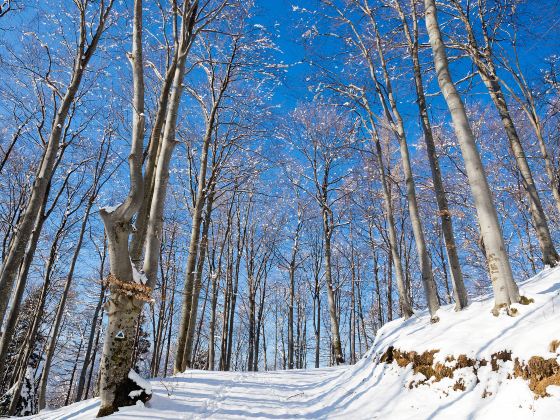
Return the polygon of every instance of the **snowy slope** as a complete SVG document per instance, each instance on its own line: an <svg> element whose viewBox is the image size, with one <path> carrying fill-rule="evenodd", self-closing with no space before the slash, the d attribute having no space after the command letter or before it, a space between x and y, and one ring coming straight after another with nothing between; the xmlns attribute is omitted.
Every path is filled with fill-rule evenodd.
<svg viewBox="0 0 560 420"><path fill-rule="evenodd" d="M355 366L295 371L261 372L257 373L189 371L177 377L152 380L154 396L147 406L127 407L111 417L117 419L278 419L301 418L366 419L548 419L560 418L560 386L550 385L546 388L547 397L537 397L529 388L529 381L513 375L515 357L521 365L536 356L560 362L560 349L550 351L550 343L555 339L560 340L560 269L550 269L519 285L521 293L536 301L528 306L516 305L520 315L494 317L490 312L493 305L491 297L477 299L464 311L456 313L450 305L439 311L440 323L430 324L428 314L420 313L407 321L397 320L388 324L381 329L371 350ZM477 362L475 366L456 369L451 377L445 377L438 381L413 372L412 364L402 367L395 363L381 362L390 346L403 351L435 351L433 363L454 367L447 357L463 355ZM92 399L57 410L39 414L36 419L94 419L99 401ZM495 365L478 363L482 360L491 361L494 354L511 351L511 361L496 361ZM462 389L453 389L459 381Z"/></svg>

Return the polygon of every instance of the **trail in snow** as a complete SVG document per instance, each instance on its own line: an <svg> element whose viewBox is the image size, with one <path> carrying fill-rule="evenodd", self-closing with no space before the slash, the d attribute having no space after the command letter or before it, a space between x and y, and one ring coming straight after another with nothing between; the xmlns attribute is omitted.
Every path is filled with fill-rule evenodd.
<svg viewBox="0 0 560 420"><path fill-rule="evenodd" d="M501 362L499 371L493 371L490 365L478 367L476 376L471 368L457 369L453 378L444 378L438 382L430 381L417 387L410 387L411 381L427 380L422 374L413 372L410 364L405 368L377 361L389 346L408 351L440 350L436 358L444 362L446 355L465 355L475 358L488 358L493 352L507 350L524 362L533 355L560 360L560 350L554 354L546 348L552 339L560 339L560 268L546 271L520 284L522 293L536 300L529 306L517 306L520 315L513 318L504 315L496 318L490 314L493 304L491 296L475 300L464 312L456 313L450 305L439 310L440 322L432 325L428 313L420 313L408 320L396 320L386 325L379 332L372 348L356 365L331 368L251 373L192 371L170 378L152 380L153 398L146 406L127 407L110 417L117 419L326 419L493 419L506 418L510 420L541 419L552 420L560 417L560 386L548 386L549 397L537 399L524 379L512 379L513 361ZM35 419L94 419L100 402L94 399L39 414ZM465 390L453 390L453 385L459 377L464 381Z"/></svg>

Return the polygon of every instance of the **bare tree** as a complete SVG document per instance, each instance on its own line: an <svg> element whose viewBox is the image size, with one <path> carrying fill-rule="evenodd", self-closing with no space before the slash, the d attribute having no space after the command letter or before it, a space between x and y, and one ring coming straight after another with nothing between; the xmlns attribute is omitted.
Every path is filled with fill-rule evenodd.
<svg viewBox="0 0 560 420"><path fill-rule="evenodd" d="M418 98L417 103L421 119L421 123L429 161L443 234L450 266L453 285L453 291L457 310L464 308L468 302L467 293L464 284L462 272L453 231L453 223L443 182L428 112L422 77L422 72L419 59L419 42L418 23L415 0L411 0L410 7L412 18L412 31L409 25L399 1L393 3L397 10L403 26L405 36L412 61L416 93Z"/></svg>
<svg viewBox="0 0 560 420"><path fill-rule="evenodd" d="M560 258L554 247L546 218L536 185L522 144L509 109L495 65L493 48L495 35L491 31L486 0L478 0L478 14L484 45L480 47L476 38L469 14L457 0L453 0L452 3L467 31L468 41L458 46L467 52L476 66L479 74L488 91L493 103L499 114L521 177L523 185L528 197L530 211L541 250L544 263L550 266L555 266ZM492 26L495 28L499 27L502 19L502 10L498 9L498 16Z"/></svg>
<svg viewBox="0 0 560 420"><path fill-rule="evenodd" d="M435 0L425 0L425 18L440 88L447 103L453 121L455 133L459 141L464 160L467 173L477 212L481 231L487 253L489 271L494 291L495 303L494 313L498 315L500 307L507 307L509 312L509 305L520 301L519 291L514 280L495 206L470 124L461 98L454 85L450 75L448 61L437 18Z"/></svg>
<svg viewBox="0 0 560 420"><path fill-rule="evenodd" d="M83 0L75 3L79 17L79 31L70 82L63 91L51 83L49 79L46 80L53 88L58 99L58 104L42 159L37 171L29 200L18 226L17 232L11 240L9 253L3 261L0 274L0 320L4 319L7 306L12 287L33 231L36 216L46 196L46 190L53 175L57 156L69 113L73 104L88 66L98 46L100 40L110 22L114 0L101 0L98 5L98 11L96 17L97 22L89 22L89 15L91 7L95 7L90 0Z"/></svg>
<svg viewBox="0 0 560 420"><path fill-rule="evenodd" d="M195 34L194 28L198 7L198 0L184 2L179 12L181 23L175 52L177 59L168 107L158 111L166 113L166 121L155 177L154 193L151 201L143 275L130 262L129 236L132 231L132 218L139 210L145 197L142 169L145 118L144 109L144 69L142 37L143 25L142 0L135 0L134 7L133 42L130 58L133 70L133 112L131 153L129 159L130 187L127 199L115 208L104 208L100 212L108 239L110 274L108 280L110 293L107 304L109 322L106 331L101 365L100 386L101 405L98 416L105 416L117 411L118 407L135 403L129 396L131 388L129 376L134 346L136 324L144 302L151 300L151 291L154 287L159 259L163 210L169 174L169 166L174 145L177 116L182 90L186 59Z"/></svg>

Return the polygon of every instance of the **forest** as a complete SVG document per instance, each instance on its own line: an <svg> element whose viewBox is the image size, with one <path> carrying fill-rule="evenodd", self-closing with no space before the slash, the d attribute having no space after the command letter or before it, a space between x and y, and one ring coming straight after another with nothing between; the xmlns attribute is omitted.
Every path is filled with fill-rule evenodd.
<svg viewBox="0 0 560 420"><path fill-rule="evenodd" d="M560 2L551 0L451 0L0 0L0 415L25 416L98 397L97 416L102 417L151 398L147 379L172 377L193 370L252 373L358 364L375 342L379 330L393 320L414 318L425 312L433 328L439 328L442 307L451 306L457 315L484 294L492 294L491 319L510 319L536 300L519 289L518 282L559 265L560 233Z"/></svg>

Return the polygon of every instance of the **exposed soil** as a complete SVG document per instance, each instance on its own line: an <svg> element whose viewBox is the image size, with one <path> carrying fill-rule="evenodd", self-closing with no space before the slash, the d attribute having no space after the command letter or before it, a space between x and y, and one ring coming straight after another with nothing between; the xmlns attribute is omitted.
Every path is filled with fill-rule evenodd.
<svg viewBox="0 0 560 420"><path fill-rule="evenodd" d="M438 382L445 378L453 379L455 370L466 368L471 368L478 381L478 368L490 364L492 371L497 372L500 368L500 362L514 361L513 377L526 379L529 383L529 388L534 392L536 396L543 397L549 396L546 391L547 385L560 385L560 365L555 357L547 359L535 355L525 363L516 358L512 359L512 352L505 350L492 354L490 360L482 359L472 359L463 354L456 357L448 356L443 364L439 362L434 362L434 356L440 350L432 350L421 353L404 351L390 346L381 356L380 361L387 364L395 363L402 368L412 364L413 373L421 373L427 379L411 381L409 388L417 387L428 382ZM458 378L452 389L456 391L465 391L466 387L463 378ZM553 352L560 351L560 340L552 340L549 350ZM492 394L485 391L484 397Z"/></svg>

